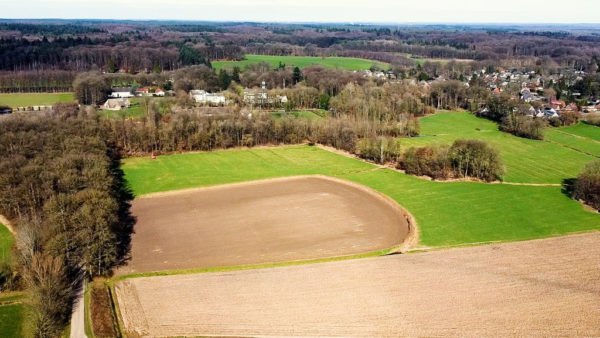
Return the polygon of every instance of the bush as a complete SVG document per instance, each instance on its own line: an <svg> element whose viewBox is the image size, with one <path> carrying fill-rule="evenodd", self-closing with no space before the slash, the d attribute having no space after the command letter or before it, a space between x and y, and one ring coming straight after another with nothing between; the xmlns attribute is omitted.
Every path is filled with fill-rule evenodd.
<svg viewBox="0 0 600 338"><path fill-rule="evenodd" d="M451 147L445 146L433 147L429 146L418 148L411 148L404 154L399 166L409 174L430 176L434 179L446 179L454 177L472 177L488 181L499 179L503 172L503 167L499 152L494 148L485 142L478 140L456 140Z"/></svg>
<svg viewBox="0 0 600 338"><path fill-rule="evenodd" d="M500 178L503 173L503 167L500 155L498 150L482 140L467 140L459 139L454 142L449 151L449 156L453 169L454 173L464 177L473 177L487 181L492 181Z"/></svg>
<svg viewBox="0 0 600 338"><path fill-rule="evenodd" d="M574 199L581 200L588 205L600 211L600 160L587 165L577 179L574 188Z"/></svg>
<svg viewBox="0 0 600 338"><path fill-rule="evenodd" d="M400 141L394 138L378 137L377 138L373 137L359 140L356 145L356 154L362 158L374 161L381 164L389 162L397 162L400 155Z"/></svg>
<svg viewBox="0 0 600 338"><path fill-rule="evenodd" d="M443 146L435 147L427 146L419 148L412 147L405 153L399 167L409 174L420 176L426 175L436 179L446 179L453 175L448 157L449 146Z"/></svg>
<svg viewBox="0 0 600 338"><path fill-rule="evenodd" d="M587 117L583 122L587 124L596 126L600 127L600 116L594 116L592 117Z"/></svg>
<svg viewBox="0 0 600 338"><path fill-rule="evenodd" d="M546 125L546 122L544 120L537 118L533 118L526 116L519 116L509 115L503 119L500 126L500 130L510 133L516 136L521 137L532 139L541 140L543 139L543 129Z"/></svg>

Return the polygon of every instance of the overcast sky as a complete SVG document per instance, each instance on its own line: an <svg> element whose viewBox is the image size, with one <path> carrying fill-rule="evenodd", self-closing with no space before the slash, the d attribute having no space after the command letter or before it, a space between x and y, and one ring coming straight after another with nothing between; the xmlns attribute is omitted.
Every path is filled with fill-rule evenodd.
<svg viewBox="0 0 600 338"><path fill-rule="evenodd" d="M441 23L600 23L600 0L415 0L210 0L17 0L0 0L0 18L78 18L101 19L150 19L175 20L246 21L308 22L357 22L418 23L430 22Z"/></svg>

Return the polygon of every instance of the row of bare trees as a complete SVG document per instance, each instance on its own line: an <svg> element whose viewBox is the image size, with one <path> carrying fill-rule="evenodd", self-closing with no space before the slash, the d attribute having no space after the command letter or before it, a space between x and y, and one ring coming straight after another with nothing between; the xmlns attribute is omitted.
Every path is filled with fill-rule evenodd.
<svg viewBox="0 0 600 338"><path fill-rule="evenodd" d="M133 221L129 213L128 200L132 197L124 186L122 175L119 168L119 153L112 144L106 142L105 133L96 119L85 116L75 105L63 104L56 106L53 114L17 114L0 119L0 211L14 223L17 233L14 265L0 267L0 274L13 276L2 287L25 287L29 292L32 311L31 324L37 337L56 337L69 322L73 299L82 278L108 275L113 268L124 260L128 252L129 242Z"/></svg>

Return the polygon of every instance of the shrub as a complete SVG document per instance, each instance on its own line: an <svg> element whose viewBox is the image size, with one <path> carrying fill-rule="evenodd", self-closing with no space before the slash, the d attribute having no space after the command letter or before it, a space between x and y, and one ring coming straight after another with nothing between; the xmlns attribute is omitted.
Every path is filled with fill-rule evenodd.
<svg viewBox="0 0 600 338"><path fill-rule="evenodd" d="M576 181L574 189L574 198L580 200L594 208L600 211L600 160L588 164L579 176Z"/></svg>
<svg viewBox="0 0 600 338"><path fill-rule="evenodd" d="M449 158L453 168L454 173L464 177L473 177L488 181L492 181L500 178L503 173L503 167L500 155L498 150L482 140L467 140L459 139L454 142L449 151Z"/></svg>
<svg viewBox="0 0 600 338"><path fill-rule="evenodd" d="M404 169L406 173L419 176L425 175L437 179L446 179L453 175L448 157L449 146L443 146L435 147L427 146L419 148L412 147L405 153L399 166L399 168Z"/></svg>
<svg viewBox="0 0 600 338"><path fill-rule="evenodd" d="M356 154L361 157L378 163L397 162L400 155L400 141L394 138L378 137L368 138L359 140L356 145Z"/></svg>
<svg viewBox="0 0 600 338"><path fill-rule="evenodd" d="M500 130L510 133L516 136L521 137L532 139L543 140L543 129L546 125L546 122L544 120L537 118L533 118L526 116L519 116L509 115L504 118L500 126Z"/></svg>
<svg viewBox="0 0 600 338"><path fill-rule="evenodd" d="M583 120L583 122L587 124L596 126L600 127L600 116L592 116L594 117L589 117Z"/></svg>

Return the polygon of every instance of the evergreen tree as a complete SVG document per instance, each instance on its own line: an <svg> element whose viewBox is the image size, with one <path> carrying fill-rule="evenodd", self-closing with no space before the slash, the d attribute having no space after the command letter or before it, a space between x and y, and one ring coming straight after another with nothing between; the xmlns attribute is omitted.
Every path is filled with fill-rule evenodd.
<svg viewBox="0 0 600 338"><path fill-rule="evenodd" d="M295 84L301 81L302 81L302 73L299 67L296 66L293 71L293 83Z"/></svg>

